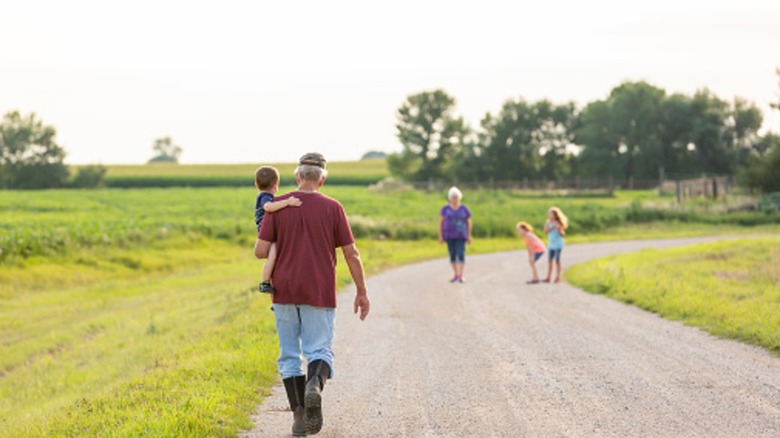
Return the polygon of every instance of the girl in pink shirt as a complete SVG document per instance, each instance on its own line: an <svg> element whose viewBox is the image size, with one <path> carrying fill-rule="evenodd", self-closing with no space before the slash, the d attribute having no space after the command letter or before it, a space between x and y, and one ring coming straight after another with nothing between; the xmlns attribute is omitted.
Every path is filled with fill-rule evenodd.
<svg viewBox="0 0 780 438"><path fill-rule="evenodd" d="M533 272L533 279L528 281L527 284L536 284L540 282L536 265L536 261L546 252L545 246L541 239L533 233L533 227L526 222L521 221L516 224L517 232L519 236L524 238L529 258L529 263Z"/></svg>

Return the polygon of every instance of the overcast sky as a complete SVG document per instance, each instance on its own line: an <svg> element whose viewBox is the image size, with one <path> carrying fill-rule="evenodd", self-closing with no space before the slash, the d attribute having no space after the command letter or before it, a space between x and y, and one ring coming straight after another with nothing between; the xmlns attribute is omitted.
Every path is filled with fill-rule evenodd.
<svg viewBox="0 0 780 438"><path fill-rule="evenodd" d="M457 111L475 128L486 112L497 112L505 100L521 96L532 101L547 97L556 102L574 100L581 105L604 97L623 80L645 80L665 90L690 94L704 86L728 101L738 95L756 103L765 114L764 128L780 132L780 112L769 109L769 102L780 100L776 67L780 65L780 0L711 1L659 0L640 2L604 0L539 2L481 0L470 2L417 0L276 2L254 1L81 1L0 0L0 111L34 112L58 130L57 141L68 151L67 163L143 163L151 157L153 139L169 135L183 148L182 163L261 163L294 161L307 150L321 150L329 160L355 160L368 150L400 151L394 132L395 112L407 95L440 87L457 99Z"/></svg>

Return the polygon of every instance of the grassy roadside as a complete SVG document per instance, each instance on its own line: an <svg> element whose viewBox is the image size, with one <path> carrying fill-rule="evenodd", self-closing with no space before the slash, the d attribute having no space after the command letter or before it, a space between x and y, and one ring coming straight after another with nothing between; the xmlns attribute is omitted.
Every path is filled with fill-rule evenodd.
<svg viewBox="0 0 780 438"><path fill-rule="evenodd" d="M0 429L12 436L229 436L248 424L248 415L263 389L275 382L273 330L266 299L250 291L258 268L247 251L216 241L194 242L190 248L154 248L135 251L129 264L112 251L94 256L98 264L84 264L71 258L28 266L23 274L14 275L15 267L3 271L11 278L8 291L4 290L0 315L0 370ZM51 272L53 279L41 274Z"/></svg>
<svg viewBox="0 0 780 438"><path fill-rule="evenodd" d="M565 274L567 281L593 293L602 294L656 313L666 318L701 328L715 335L738 340L763 347L776 354L780 353L780 237L762 238L704 244L664 250L645 250L637 253L603 258L572 267Z"/></svg>

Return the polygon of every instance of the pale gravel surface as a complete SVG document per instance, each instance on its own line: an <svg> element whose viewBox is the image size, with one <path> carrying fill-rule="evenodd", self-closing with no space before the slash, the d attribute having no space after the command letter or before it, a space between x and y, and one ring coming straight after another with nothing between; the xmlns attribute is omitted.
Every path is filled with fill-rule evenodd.
<svg viewBox="0 0 780 438"><path fill-rule="evenodd" d="M710 336L704 332L609 299L584 292L567 284L526 286L529 270L524 251L467 256L466 284L449 284L450 268L445 258L399 268L368 279L372 311L364 323L350 313L354 290L349 288L341 294L336 326L336 376L323 391L324 426L318 437L562 437L599 436L622 437L780 437L780 360L758 348ZM562 256L566 266L611 254L711 241L718 238L681 239L568 245ZM281 383L256 410L253 429L240 437L289 437L292 418ZM546 273L546 258L539 261Z"/></svg>

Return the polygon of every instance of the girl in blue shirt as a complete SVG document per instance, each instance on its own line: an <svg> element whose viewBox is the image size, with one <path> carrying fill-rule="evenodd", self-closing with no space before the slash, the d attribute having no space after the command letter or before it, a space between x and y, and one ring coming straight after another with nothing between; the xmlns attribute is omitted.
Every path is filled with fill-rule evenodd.
<svg viewBox="0 0 780 438"><path fill-rule="evenodd" d="M560 282L561 267L560 258L564 245L565 230L568 226L568 219L558 207L551 207L548 211L548 219L544 227L544 231L548 236L548 270L546 279L542 281L549 284L553 268L553 262L555 262L556 270L556 275L554 281L556 283Z"/></svg>

